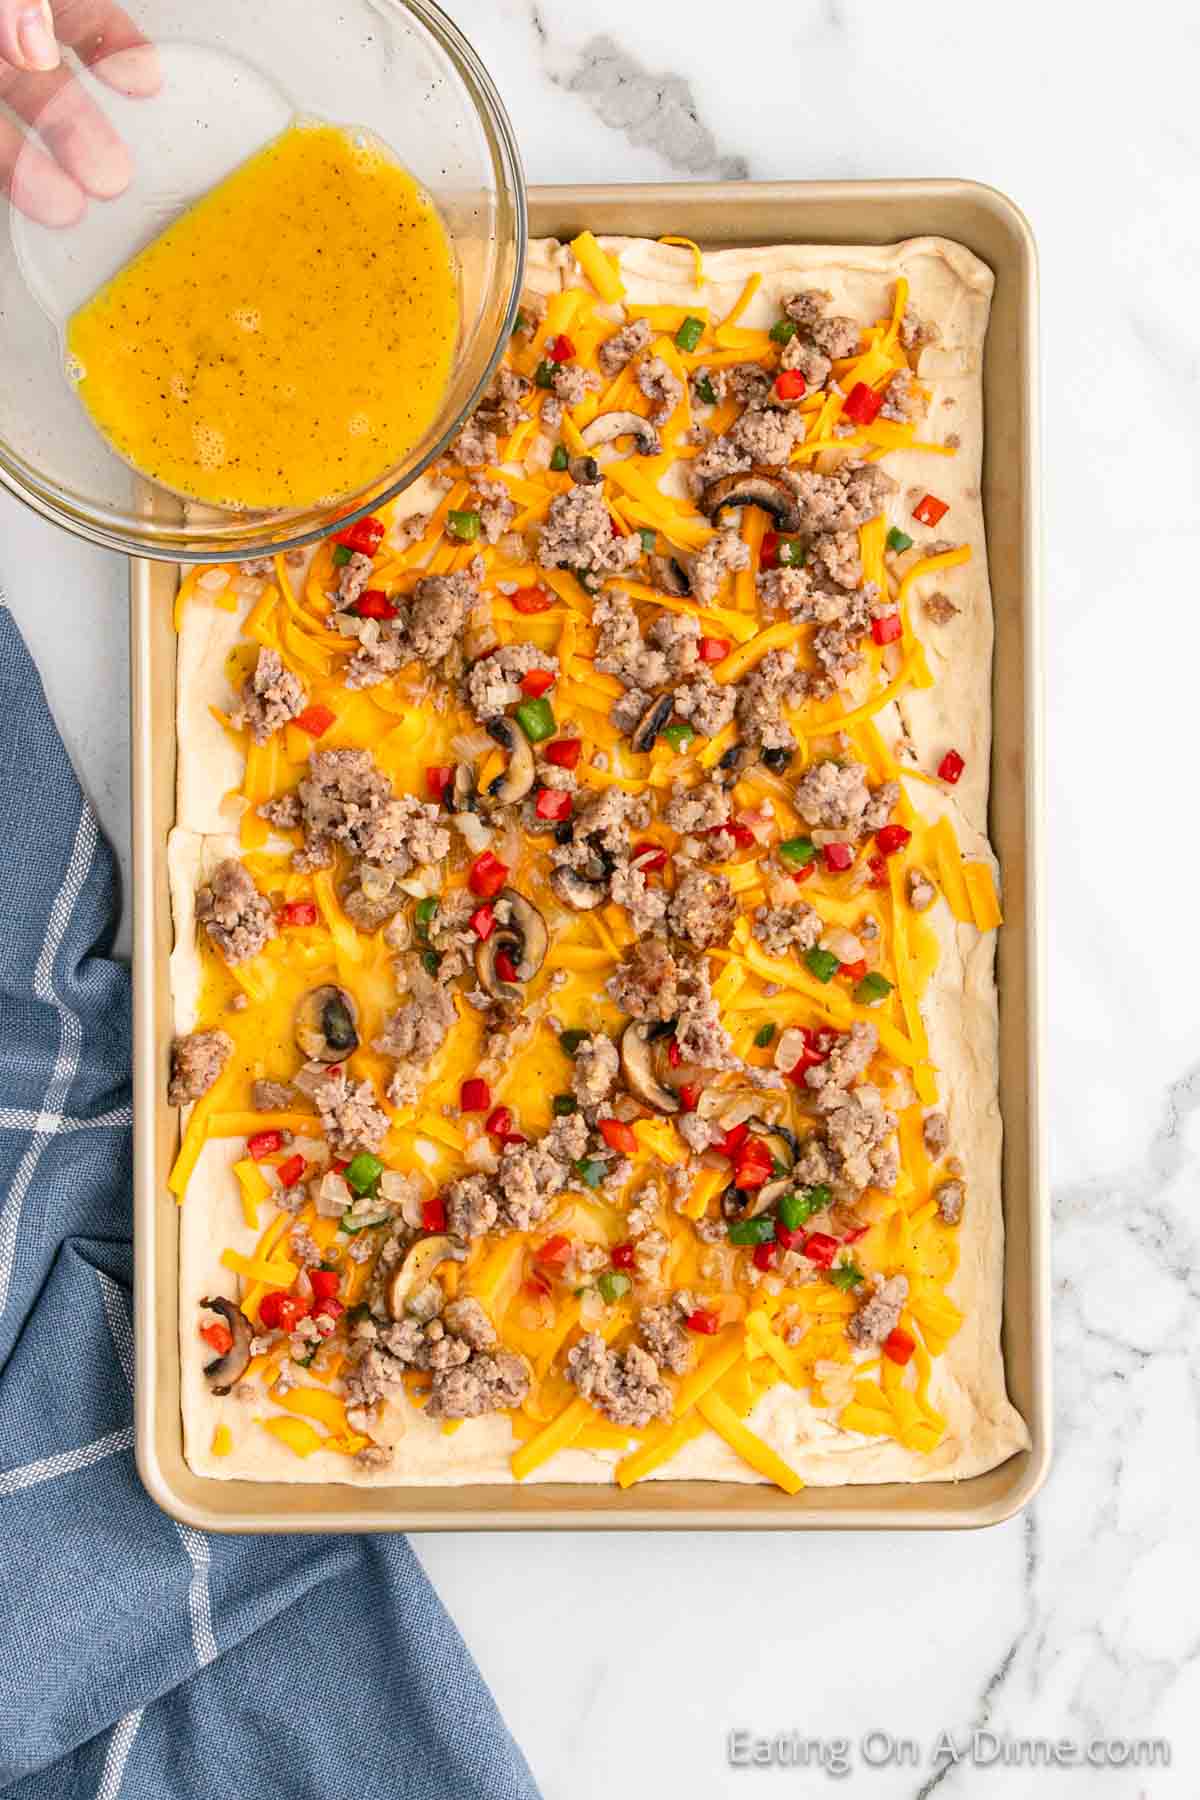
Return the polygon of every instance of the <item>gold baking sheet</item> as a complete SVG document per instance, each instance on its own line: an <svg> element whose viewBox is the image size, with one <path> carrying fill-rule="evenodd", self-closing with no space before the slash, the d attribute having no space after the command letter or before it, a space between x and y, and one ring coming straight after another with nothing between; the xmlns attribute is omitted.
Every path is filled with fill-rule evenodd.
<svg viewBox="0 0 1200 1800"><path fill-rule="evenodd" d="M658 1481L629 1489L554 1484L407 1489L214 1481L193 1475L183 1457L178 1358L178 1214L165 1182L178 1142L178 1116L164 1101L171 1020L168 968L172 934L165 851L174 812L175 565L135 561L131 582L134 925L136 1428L138 1466L150 1494L173 1517L203 1529L237 1531L540 1529L939 1529L996 1524L1027 1503L1046 1476L1050 1452L1048 1224L1043 1119L1044 943L1037 301L1036 253L1027 222L1006 196L975 183L948 181L536 187L529 194L531 236L570 238L583 229L632 236L684 235L710 248L793 242L882 244L927 234L957 239L990 265L996 278L984 367L985 439L983 493L996 627L990 835L1001 864L1006 920L998 945L1005 1263L1003 1343L1009 1394L1029 1426L1032 1444L999 1467L967 1481L807 1489L792 1497L762 1485Z"/></svg>

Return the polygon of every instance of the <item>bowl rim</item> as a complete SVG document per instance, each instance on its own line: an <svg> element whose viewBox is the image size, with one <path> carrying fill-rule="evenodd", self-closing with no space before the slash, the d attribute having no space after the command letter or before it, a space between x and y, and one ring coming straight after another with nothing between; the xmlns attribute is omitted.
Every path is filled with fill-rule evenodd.
<svg viewBox="0 0 1200 1800"><path fill-rule="evenodd" d="M344 529L412 486L443 454L480 401L499 364L516 320L524 279L528 242L528 211L523 161L509 114L489 71L458 25L432 0L383 0L386 4L413 15L437 42L465 84L490 141L489 147L502 179L497 188L512 203L515 253L513 274L498 338L467 400L424 455L398 480L385 479L366 500L332 520L309 526L283 538L250 536L234 541L173 537L168 524L155 536L139 536L105 510L92 511L86 502L51 489L33 466L16 457L0 442L0 486L43 518L92 544L130 556L175 563L231 562L266 554L281 554L322 541L335 527ZM146 478L141 479L146 518L163 518L169 503L163 490Z"/></svg>

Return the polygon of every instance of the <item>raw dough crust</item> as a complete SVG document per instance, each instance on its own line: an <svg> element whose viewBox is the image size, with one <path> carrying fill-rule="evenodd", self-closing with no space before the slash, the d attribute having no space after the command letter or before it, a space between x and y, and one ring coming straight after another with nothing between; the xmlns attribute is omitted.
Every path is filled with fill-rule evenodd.
<svg viewBox="0 0 1200 1800"><path fill-rule="evenodd" d="M629 302L708 306L716 318L727 312L754 271L764 280L741 324L764 327L778 317L780 297L808 285L830 291L833 310L871 321L885 312L898 274L910 282L910 307L940 327L940 341L921 352L918 374L932 395L925 431L938 442L953 430L961 441L957 456L936 462L916 451L889 451L884 464L905 494L931 486L950 504L955 542L972 545L972 561L947 579L960 613L940 628L917 627L936 681L878 715L877 724L889 745L906 729L923 764L952 744L965 756L966 770L953 795L922 789L921 811L948 808L965 856L992 858L986 835L993 629L980 484L982 441L982 354L993 282L990 270L961 245L933 237L885 247L787 246L719 252L704 256L705 285L696 287L691 252L645 240L612 238L600 242L620 263ZM949 1291L966 1321L932 1369L931 1398L948 1422L944 1441L927 1457L894 1442L845 1432L782 1382L765 1395L747 1422L813 1486L967 1478L996 1466L1030 1442L1026 1426L1007 1398L1000 1342L1003 1266L994 937L955 923L943 903L928 915L943 951L922 1006L953 1148L964 1166L969 1199L960 1231L960 1265ZM244 1225L230 1169L237 1150L220 1141L207 1144L188 1189L181 1236L182 1399L187 1460L197 1474L216 1478L395 1486L509 1482L513 1435L503 1417L469 1421L451 1437L409 1407L390 1468L367 1472L331 1452L300 1459L266 1433L247 1429L256 1403L210 1395L201 1374L206 1353L190 1326L200 1297L228 1283L218 1257L226 1245L249 1251L256 1236ZM240 636L241 616L202 606L186 608L179 644L179 816L168 854L178 942L171 963L176 1030L193 1029L200 971L192 903L198 880L223 856L236 853L235 819L221 797L240 784L242 759L208 709L229 704L224 660ZM762 1480L710 1432L692 1442L651 1479ZM530 1480L608 1483L618 1453L569 1450L550 1459ZM583 281L568 248L545 240L531 247L527 284L544 292ZM214 1426L229 1424L236 1446L226 1458L211 1454ZM424 484L410 491L407 510L425 510L433 502Z"/></svg>

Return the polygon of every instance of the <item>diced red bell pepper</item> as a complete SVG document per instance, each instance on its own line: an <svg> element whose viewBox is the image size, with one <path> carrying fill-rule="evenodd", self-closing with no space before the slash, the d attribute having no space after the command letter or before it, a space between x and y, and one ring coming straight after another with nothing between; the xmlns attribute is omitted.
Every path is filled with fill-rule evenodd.
<svg viewBox="0 0 1200 1800"><path fill-rule="evenodd" d="M222 1357L232 1348L233 1338L229 1328L223 1321L212 1321L200 1326L200 1334L217 1356Z"/></svg>
<svg viewBox="0 0 1200 1800"><path fill-rule="evenodd" d="M673 1068L681 1067L683 1059L676 1036L672 1035L668 1041L667 1050L669 1064Z"/></svg>
<svg viewBox="0 0 1200 1800"><path fill-rule="evenodd" d="M549 1267L562 1267L569 1260L572 1249L571 1239L563 1234L555 1234L534 1250L535 1261Z"/></svg>
<svg viewBox="0 0 1200 1800"><path fill-rule="evenodd" d="M557 364L561 364L569 361L575 356L576 352L573 342L567 335L559 333L552 341L548 347L547 352L547 359Z"/></svg>
<svg viewBox="0 0 1200 1800"><path fill-rule="evenodd" d="M921 523L930 527L936 526L949 510L948 504L930 494L926 494L913 509L913 516Z"/></svg>
<svg viewBox="0 0 1200 1800"><path fill-rule="evenodd" d="M843 417L860 426L865 426L874 422L883 403L884 395L883 390L877 391L862 382L858 382L851 390L843 405Z"/></svg>
<svg viewBox="0 0 1200 1800"><path fill-rule="evenodd" d="M330 708L322 704L314 703L305 708L292 722L300 729L315 738L321 737L335 721L336 715Z"/></svg>
<svg viewBox="0 0 1200 1800"><path fill-rule="evenodd" d="M867 867L869 872L868 886L877 889L889 886L885 860L882 855L877 852L871 854L867 860Z"/></svg>
<svg viewBox="0 0 1200 1800"><path fill-rule="evenodd" d="M827 1233L810 1233L803 1246L803 1254L822 1268L832 1267L833 1261L841 1247L838 1240Z"/></svg>
<svg viewBox="0 0 1200 1800"><path fill-rule="evenodd" d="M777 1220L775 1231L776 1241L784 1251L791 1251L801 1247L806 1234L803 1226L791 1230L783 1224L782 1220Z"/></svg>
<svg viewBox="0 0 1200 1800"><path fill-rule="evenodd" d="M553 670L533 669L526 673L520 684L521 691L531 698L540 698L553 686L556 678Z"/></svg>
<svg viewBox="0 0 1200 1800"><path fill-rule="evenodd" d="M277 1129L269 1129L251 1135L247 1140L247 1153L253 1160L258 1161L280 1150L283 1146L282 1132Z"/></svg>
<svg viewBox="0 0 1200 1800"><path fill-rule="evenodd" d="M729 652L730 642L726 639L707 636L702 636L698 642L698 653L701 660L706 663L713 664L721 662Z"/></svg>
<svg viewBox="0 0 1200 1800"><path fill-rule="evenodd" d="M453 767L447 765L427 766L426 773L427 788L432 798L439 802L443 799L453 777Z"/></svg>
<svg viewBox="0 0 1200 1800"><path fill-rule="evenodd" d="M631 856L632 863L644 874L657 872L664 868L668 860L668 851L662 846L647 842L642 842L634 846Z"/></svg>
<svg viewBox="0 0 1200 1800"><path fill-rule="evenodd" d="M312 1309L314 1320L319 1334L323 1339L331 1336L336 1326L337 1321L345 1311L345 1304L335 1296L322 1301Z"/></svg>
<svg viewBox="0 0 1200 1800"><path fill-rule="evenodd" d="M770 1270L774 1265L777 1253L777 1246L772 1242L764 1242L754 1246L752 1260L755 1268L763 1272Z"/></svg>
<svg viewBox="0 0 1200 1800"><path fill-rule="evenodd" d="M386 527L383 521L374 515L367 515L336 535L333 542L343 545L355 552L374 557L386 533Z"/></svg>
<svg viewBox="0 0 1200 1800"><path fill-rule="evenodd" d="M283 1290L273 1290L264 1296L259 1307L259 1321L267 1330L293 1331L301 1318L307 1314L309 1308L300 1298Z"/></svg>
<svg viewBox="0 0 1200 1800"><path fill-rule="evenodd" d="M334 1173L342 1175L349 1166L349 1159L331 1159L331 1168ZM340 1065L336 1065L329 1072L331 1075L340 1071Z"/></svg>
<svg viewBox="0 0 1200 1800"><path fill-rule="evenodd" d="M873 618L871 627L873 642L879 646L885 646L898 640L902 634L902 622L899 612L890 612Z"/></svg>
<svg viewBox="0 0 1200 1800"><path fill-rule="evenodd" d="M749 1137L749 1125L744 1121L729 1127L720 1142L713 1146L719 1153L733 1159Z"/></svg>
<svg viewBox="0 0 1200 1800"><path fill-rule="evenodd" d="M804 1085L804 1075L806 1070L826 1060L828 1053L820 1050L816 1043L817 1033L810 1028L801 1028L804 1039L804 1047L799 1058L792 1068L786 1072L788 1078L798 1085Z"/></svg>
<svg viewBox="0 0 1200 1800"><path fill-rule="evenodd" d="M542 753L546 760L557 766L572 770L578 765L582 750L582 740L578 738L566 738L553 741L543 746Z"/></svg>
<svg viewBox="0 0 1200 1800"><path fill-rule="evenodd" d="M882 1347L885 1355L894 1362L902 1366L908 1363L915 1351L916 1345L914 1339L906 1332L897 1326L885 1339Z"/></svg>
<svg viewBox="0 0 1200 1800"><path fill-rule="evenodd" d="M827 844L821 848L826 867L831 872L844 872L852 866L854 859L853 847L847 843L836 842Z"/></svg>
<svg viewBox="0 0 1200 1800"><path fill-rule="evenodd" d="M859 959L849 963L844 962L839 964L839 974L855 982L862 980L867 972L867 964L865 959Z"/></svg>
<svg viewBox="0 0 1200 1800"><path fill-rule="evenodd" d="M495 1108L487 1118L485 1127L488 1134L498 1138L503 1142L508 1140L512 1132L513 1120L511 1110L507 1107L502 1105Z"/></svg>
<svg viewBox="0 0 1200 1800"><path fill-rule="evenodd" d="M506 950L501 950L496 953L494 961L495 970L501 980L508 983L514 983L518 980L517 967L510 954Z"/></svg>
<svg viewBox="0 0 1200 1800"><path fill-rule="evenodd" d="M849 1245L856 1243L865 1236L870 1228L868 1225L860 1225L843 1233L843 1243Z"/></svg>
<svg viewBox="0 0 1200 1800"><path fill-rule="evenodd" d="M792 881L798 884L807 881L817 872L818 864L815 857L806 864L789 872Z"/></svg>
<svg viewBox="0 0 1200 1800"><path fill-rule="evenodd" d="M686 1112L694 1112L697 1108L702 1089L700 1083L684 1083L679 1087L678 1092L682 1109Z"/></svg>
<svg viewBox="0 0 1200 1800"><path fill-rule="evenodd" d="M535 1269L529 1277L522 1283L521 1290L526 1296L532 1299L541 1299L551 1294L552 1290L549 1280L540 1270Z"/></svg>
<svg viewBox="0 0 1200 1800"><path fill-rule="evenodd" d="M905 848L911 840L912 832L901 824L886 824L877 832L875 841L879 853L886 857L897 853Z"/></svg>
<svg viewBox="0 0 1200 1800"><path fill-rule="evenodd" d="M460 1111L465 1112L487 1112L491 1104L491 1095L488 1083L481 1078L475 1077L463 1081L460 1088Z"/></svg>
<svg viewBox="0 0 1200 1800"><path fill-rule="evenodd" d="M604 1118L597 1121L600 1133L608 1147L626 1155L636 1155L638 1146L636 1137L631 1126L624 1121L613 1118Z"/></svg>
<svg viewBox="0 0 1200 1800"><path fill-rule="evenodd" d="M481 942L486 942L494 929L496 923L494 911L490 903L484 903L470 915L469 924Z"/></svg>
<svg viewBox="0 0 1200 1800"><path fill-rule="evenodd" d="M397 615L398 609L389 597L381 590L368 589L364 591L350 609L357 617L381 620L393 620Z"/></svg>
<svg viewBox="0 0 1200 1800"><path fill-rule="evenodd" d="M286 927L304 927L317 925L318 911L316 904L311 901L294 901L285 903L279 910L278 917L280 924Z"/></svg>
<svg viewBox="0 0 1200 1800"><path fill-rule="evenodd" d="M337 1297L340 1284L340 1277L337 1271L315 1268L308 1271L308 1278L314 1295L314 1308L319 1304Z"/></svg>
<svg viewBox="0 0 1200 1800"><path fill-rule="evenodd" d="M482 853L472 864L468 876L468 884L472 892L481 899L492 899L505 884L510 869L489 850Z"/></svg>
<svg viewBox="0 0 1200 1800"><path fill-rule="evenodd" d="M722 832L732 837L738 850L752 847L756 841L753 831L744 825L731 821L724 825L708 828L703 834L711 839Z"/></svg>
<svg viewBox="0 0 1200 1800"><path fill-rule="evenodd" d="M955 750L950 750L943 757L939 763L937 770L938 777L949 784L956 784L964 771L965 763L961 755Z"/></svg>
<svg viewBox="0 0 1200 1800"><path fill-rule="evenodd" d="M774 1175L774 1162L769 1148L761 1138L754 1137L744 1144L737 1154L734 1165L734 1180L737 1187L744 1190L755 1190L765 1185Z"/></svg>
<svg viewBox="0 0 1200 1800"><path fill-rule="evenodd" d="M615 1269L628 1271L635 1267L635 1245L631 1242L624 1242L615 1245L611 1253L611 1263Z"/></svg>
<svg viewBox="0 0 1200 1800"><path fill-rule="evenodd" d="M531 585L518 588L510 597L512 604L517 611L526 615L536 614L549 610L554 601L541 587Z"/></svg>
<svg viewBox="0 0 1200 1800"><path fill-rule="evenodd" d="M538 790L535 803L535 812L537 817L544 820L560 821L570 817L574 800L569 792L543 787Z"/></svg>
<svg viewBox="0 0 1200 1800"><path fill-rule="evenodd" d="M446 1228L446 1209L445 1200L440 1194L424 1201L421 1208L423 1230L429 1233L437 1233L444 1232Z"/></svg>
<svg viewBox="0 0 1200 1800"><path fill-rule="evenodd" d="M803 397L806 391L806 383L802 374L797 370L782 370L774 383L776 396L782 400L797 400Z"/></svg>
<svg viewBox="0 0 1200 1800"><path fill-rule="evenodd" d="M292 1188L302 1179L307 1167L306 1159L299 1154L295 1154L278 1165L276 1171L277 1176L283 1188Z"/></svg>
<svg viewBox="0 0 1200 1800"><path fill-rule="evenodd" d="M778 565L778 555L780 540L780 534L772 529L764 533L760 547L759 562L760 568L764 570L775 569Z"/></svg>
<svg viewBox="0 0 1200 1800"><path fill-rule="evenodd" d="M686 1323L688 1329L695 1333L705 1335L714 1335L720 1330L720 1321L719 1316L714 1310L699 1308L687 1316Z"/></svg>

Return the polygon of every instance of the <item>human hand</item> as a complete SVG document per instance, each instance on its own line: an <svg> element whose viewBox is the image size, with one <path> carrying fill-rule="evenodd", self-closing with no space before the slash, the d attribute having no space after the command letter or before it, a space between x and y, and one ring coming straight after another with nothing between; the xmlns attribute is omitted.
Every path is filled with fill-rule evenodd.
<svg viewBox="0 0 1200 1800"><path fill-rule="evenodd" d="M80 221L89 199L111 200L124 191L133 175L129 152L117 132L77 80L64 48L103 83L131 99L157 93L162 77L157 53L127 14L111 0L0 0L0 100L29 130L0 113L0 188L18 209L42 224L64 228Z"/></svg>

